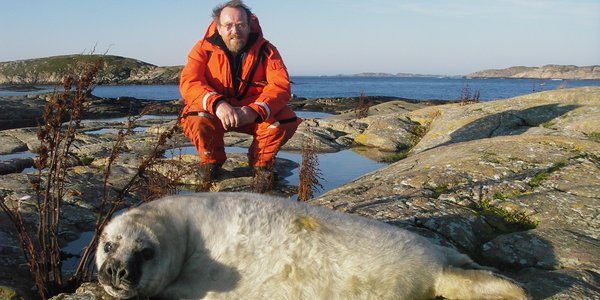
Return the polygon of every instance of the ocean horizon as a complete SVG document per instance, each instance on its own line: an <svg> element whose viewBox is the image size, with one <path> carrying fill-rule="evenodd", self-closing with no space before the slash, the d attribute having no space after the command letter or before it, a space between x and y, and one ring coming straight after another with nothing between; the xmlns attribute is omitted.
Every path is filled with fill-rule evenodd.
<svg viewBox="0 0 600 300"><path fill-rule="evenodd" d="M541 91L586 86L600 86L600 80L552 80L530 79L494 79L442 77L373 77L351 76L290 76L292 83L291 88L294 96L308 99L369 96L378 96L395 97L416 100L459 100L466 89L472 95L479 91L481 101L509 98ZM161 100L172 100L181 98L177 84L167 84L165 85L104 85L96 86L92 93L96 96L105 98L132 97L140 99ZM0 90L0 96L15 96L53 91L55 86L40 86L41 89L35 92L27 91L16 91Z"/></svg>

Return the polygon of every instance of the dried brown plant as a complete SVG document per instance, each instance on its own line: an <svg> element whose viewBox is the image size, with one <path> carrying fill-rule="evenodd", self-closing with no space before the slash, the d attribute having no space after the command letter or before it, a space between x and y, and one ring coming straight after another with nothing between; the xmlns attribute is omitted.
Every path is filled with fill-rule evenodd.
<svg viewBox="0 0 600 300"><path fill-rule="evenodd" d="M69 159L72 155L71 149L76 136L84 109L84 104L87 96L93 88L95 78L102 66L102 59L90 62L76 61L63 79L63 92L55 90L46 105L42 114L43 124L39 125L37 134L40 144L35 162L36 174L31 176L30 180L36 195L38 220L36 233L31 232L27 229L37 225L27 223L21 214L18 206L12 211L2 202L1 207L13 223L18 232L22 248L24 252L40 298L45 299L49 296L61 291L69 284L63 280L61 255L58 234L61 221L61 209L65 188L67 169L69 165Z"/></svg>
<svg viewBox="0 0 600 300"><path fill-rule="evenodd" d="M273 174L274 166L274 162L268 165L263 167L253 167L253 171L254 175L251 190L255 193L266 193L272 190L273 186L274 178L274 172Z"/></svg>
<svg viewBox="0 0 600 300"><path fill-rule="evenodd" d="M319 169L319 165L318 156L315 149L315 141L311 137L304 140L302 152L302 162L299 176L298 193L298 201L306 201L313 198L315 192L323 188L319 181L322 180L321 173Z"/></svg>
<svg viewBox="0 0 600 300"><path fill-rule="evenodd" d="M359 119L367 117L369 112L370 104L366 99L363 92L361 94L358 99L357 105L355 108L355 115L357 119Z"/></svg>
<svg viewBox="0 0 600 300"><path fill-rule="evenodd" d="M472 95L469 87L466 83L462 88L461 90L460 105L463 106L468 104L479 103L480 101L480 91L478 88Z"/></svg>

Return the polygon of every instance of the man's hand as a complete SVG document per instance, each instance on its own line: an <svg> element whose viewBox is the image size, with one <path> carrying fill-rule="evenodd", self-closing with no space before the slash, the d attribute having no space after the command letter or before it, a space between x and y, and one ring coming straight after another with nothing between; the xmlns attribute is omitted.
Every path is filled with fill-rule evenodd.
<svg viewBox="0 0 600 300"><path fill-rule="evenodd" d="M239 118L235 108L225 101L220 101L217 105L215 112L217 116L221 122L224 129L227 130L234 128L238 126Z"/></svg>
<svg viewBox="0 0 600 300"><path fill-rule="evenodd" d="M243 107L236 107L235 109L238 113L240 120L239 126L242 126L255 122L258 117L258 113L249 107L245 106L241 106Z"/></svg>
<svg viewBox="0 0 600 300"><path fill-rule="evenodd" d="M255 111L248 107L234 107L225 101L222 101L218 103L215 111L217 116L220 120L224 129L228 130L246 125L251 123L255 121L258 115Z"/></svg>

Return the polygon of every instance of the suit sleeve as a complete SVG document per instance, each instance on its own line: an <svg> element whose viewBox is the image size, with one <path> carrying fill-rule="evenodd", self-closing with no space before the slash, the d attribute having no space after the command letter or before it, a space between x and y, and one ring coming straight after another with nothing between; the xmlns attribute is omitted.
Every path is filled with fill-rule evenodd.
<svg viewBox="0 0 600 300"><path fill-rule="evenodd" d="M273 46L269 44L266 59L265 69L267 83L259 96L254 103L249 104L249 106L258 113L260 118L265 121L274 116L287 105L291 96L291 93L289 77L286 67L277 49Z"/></svg>
<svg viewBox="0 0 600 300"><path fill-rule="evenodd" d="M180 78L180 92L185 104L184 113L201 111L208 112L214 115L215 113L213 109L214 104L223 97L213 89L208 83L205 74L209 57L207 52L201 49L201 45L203 41L199 41L192 49L188 55L188 60L182 71Z"/></svg>

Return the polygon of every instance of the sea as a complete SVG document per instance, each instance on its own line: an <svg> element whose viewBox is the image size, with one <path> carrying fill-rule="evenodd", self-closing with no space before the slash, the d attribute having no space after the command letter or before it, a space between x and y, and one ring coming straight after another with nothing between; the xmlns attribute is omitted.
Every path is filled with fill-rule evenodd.
<svg viewBox="0 0 600 300"><path fill-rule="evenodd" d="M479 93L481 101L485 101L508 98L543 91L552 90L560 88L569 88L585 86L600 86L600 80L557 80L521 79L472 79L452 77L372 77L350 76L291 76L291 90L295 96L309 99L324 98L370 96L387 96L418 100L454 100L461 99L461 95L466 91L471 95ZM181 98L177 85L114 85L96 86L93 91L94 95L105 98L132 97L140 99L163 100L172 100ZM13 96L34 93L30 91L9 91L0 89L0 96ZM40 86L37 92L50 92L55 88L51 86Z"/></svg>

